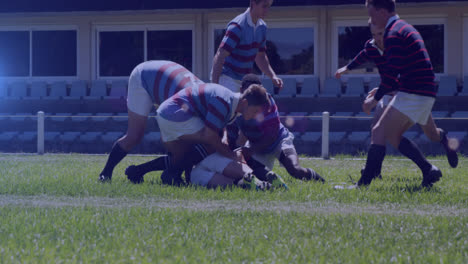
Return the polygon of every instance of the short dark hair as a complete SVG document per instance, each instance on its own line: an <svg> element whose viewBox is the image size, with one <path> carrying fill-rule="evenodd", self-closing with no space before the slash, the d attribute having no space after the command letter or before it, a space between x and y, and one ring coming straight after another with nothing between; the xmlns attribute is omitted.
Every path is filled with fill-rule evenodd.
<svg viewBox="0 0 468 264"><path fill-rule="evenodd" d="M250 7L251 7L253 2L256 2L254 3L258 4L263 1L268 1L266 0L250 0ZM274 0L271 1L273 2Z"/></svg>
<svg viewBox="0 0 468 264"><path fill-rule="evenodd" d="M366 4L368 5L372 5L374 8L379 9L385 9L390 13L391 13L395 12L396 4L396 0L366 0Z"/></svg>
<svg viewBox="0 0 468 264"><path fill-rule="evenodd" d="M261 85L261 83L260 79L257 75L253 74L248 74L243 77L240 92L243 93L250 85L255 84Z"/></svg>
<svg viewBox="0 0 468 264"><path fill-rule="evenodd" d="M256 84L251 84L242 94L241 99L246 99L248 103L249 106L267 106L271 103L270 102L268 95L265 88L260 85Z"/></svg>

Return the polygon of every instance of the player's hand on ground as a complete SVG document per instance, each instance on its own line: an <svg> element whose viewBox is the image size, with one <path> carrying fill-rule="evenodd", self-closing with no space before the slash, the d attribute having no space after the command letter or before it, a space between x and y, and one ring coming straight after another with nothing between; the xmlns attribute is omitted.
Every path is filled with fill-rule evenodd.
<svg viewBox="0 0 468 264"><path fill-rule="evenodd" d="M348 73L347 72L348 70L346 66L343 67L337 70L335 74L335 78L340 79L342 74Z"/></svg>
<svg viewBox="0 0 468 264"><path fill-rule="evenodd" d="M274 85L274 86L279 87L280 91L283 87L283 83L282 79L276 76L273 76L272 81Z"/></svg>
<svg viewBox="0 0 468 264"><path fill-rule="evenodd" d="M363 111L369 115L370 115L372 109L377 105L378 101L375 100L373 96L371 97L366 99L363 104Z"/></svg>
<svg viewBox="0 0 468 264"><path fill-rule="evenodd" d="M374 96L376 93L378 89L378 87L373 88L370 92L369 90L369 93L367 95L366 99L373 97L374 97Z"/></svg>

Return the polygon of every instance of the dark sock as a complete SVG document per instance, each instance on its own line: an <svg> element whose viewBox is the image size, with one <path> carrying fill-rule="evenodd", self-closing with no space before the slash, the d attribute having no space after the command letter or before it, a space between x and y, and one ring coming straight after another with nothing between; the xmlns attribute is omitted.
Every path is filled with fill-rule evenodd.
<svg viewBox="0 0 468 264"><path fill-rule="evenodd" d="M112 148L105 166L103 170L100 175L104 175L108 177L112 177L112 174L115 167L127 154L127 152L121 148L119 144L116 142Z"/></svg>
<svg viewBox="0 0 468 264"><path fill-rule="evenodd" d="M378 176L379 171L379 167L381 170L382 163L384 159L386 152L386 148L382 145L372 144L369 149L368 153L365 167L363 171L362 172L361 178L358 183L358 185L367 185L377 176Z"/></svg>
<svg viewBox="0 0 468 264"><path fill-rule="evenodd" d="M253 170L253 174L259 179L263 181L266 181L267 179L266 175L269 171L267 167L260 162L254 159L255 158L251 158L247 161L247 165Z"/></svg>
<svg viewBox="0 0 468 264"><path fill-rule="evenodd" d="M414 142L404 137L402 137L401 141L398 148L400 152L411 160L415 163L416 163L423 173L423 174L430 170L432 166L427 160Z"/></svg>
<svg viewBox="0 0 468 264"><path fill-rule="evenodd" d="M140 174L145 174L152 171L158 171L167 169L169 167L168 165L170 162L170 156L166 155L161 157L160 157L151 161L135 166L135 170Z"/></svg>

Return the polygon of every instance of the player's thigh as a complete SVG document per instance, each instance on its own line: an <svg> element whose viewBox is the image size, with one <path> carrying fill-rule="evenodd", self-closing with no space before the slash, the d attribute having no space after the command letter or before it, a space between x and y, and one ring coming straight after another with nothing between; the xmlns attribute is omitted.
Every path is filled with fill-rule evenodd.
<svg viewBox="0 0 468 264"><path fill-rule="evenodd" d="M414 124L409 117L402 113L394 107L388 106L378 123L377 126L381 126L380 127L379 133L383 133L386 141L398 149L402 134L407 130Z"/></svg>

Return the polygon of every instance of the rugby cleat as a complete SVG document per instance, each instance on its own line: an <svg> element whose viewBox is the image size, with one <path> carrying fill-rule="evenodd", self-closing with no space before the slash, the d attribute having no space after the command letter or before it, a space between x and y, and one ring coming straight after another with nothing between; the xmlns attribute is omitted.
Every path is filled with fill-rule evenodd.
<svg viewBox="0 0 468 264"><path fill-rule="evenodd" d="M440 142L444 148L446 152L446 154L448 161L449 165L453 168L456 168L458 164L458 156L456 150L451 147L449 143L450 141L447 136L447 133L443 130L441 130L441 138L442 138Z"/></svg>
<svg viewBox="0 0 468 264"><path fill-rule="evenodd" d="M270 171L266 174L267 182L271 183L272 187L276 189L283 188L288 191L288 187L282 178L282 177L272 171Z"/></svg>
<svg viewBox="0 0 468 264"><path fill-rule="evenodd" d="M107 176L103 174L101 174L100 176L99 174L98 181L102 183L111 182L112 177L111 176Z"/></svg>
<svg viewBox="0 0 468 264"><path fill-rule="evenodd" d="M132 166L127 167L125 171L125 175L127 175L127 179L131 181L132 183L136 184L140 184L144 182L144 174L139 173L136 166L134 165L130 165Z"/></svg>
<svg viewBox="0 0 468 264"><path fill-rule="evenodd" d="M262 181L257 178L252 174L248 173L244 175L244 177L236 184L240 187L246 189L254 189L258 191L263 191L268 190L272 188L272 184L268 182L264 181Z"/></svg>
<svg viewBox="0 0 468 264"><path fill-rule="evenodd" d="M432 187L434 183L438 182L442 176L441 170L436 167L437 166L432 165L432 168L427 172L423 174L422 187L432 188L430 187Z"/></svg>
<svg viewBox="0 0 468 264"><path fill-rule="evenodd" d="M317 181L323 183L325 182L325 179L318 174L318 173L313 170L309 168L306 169L309 171L309 176L305 179L308 180L312 180Z"/></svg>

